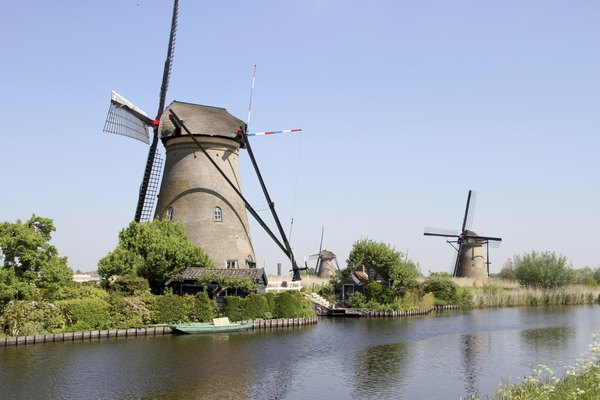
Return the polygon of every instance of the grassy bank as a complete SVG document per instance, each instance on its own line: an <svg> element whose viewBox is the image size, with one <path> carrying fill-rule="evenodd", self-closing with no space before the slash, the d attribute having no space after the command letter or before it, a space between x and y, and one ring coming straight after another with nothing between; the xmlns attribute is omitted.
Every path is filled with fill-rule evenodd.
<svg viewBox="0 0 600 400"><path fill-rule="evenodd" d="M547 289L527 288L519 286L519 282L499 279L489 279L485 282L477 282L468 278L453 278L453 281L462 287L467 288L471 291L473 298L473 305L480 308L495 307L558 305L598 304L600 299L600 288L596 287L581 285L572 285L561 288L551 289Z"/></svg>
<svg viewBox="0 0 600 400"><path fill-rule="evenodd" d="M590 352L588 356L577 361L576 365L565 367L565 371L560 376L548 367L541 365L536 368L531 376L524 379L519 383L512 385L505 383L501 384L494 395L485 397L475 395L469 398L475 400L482 399L505 400L534 400L557 399L600 399L600 335L595 335L590 346Z"/></svg>

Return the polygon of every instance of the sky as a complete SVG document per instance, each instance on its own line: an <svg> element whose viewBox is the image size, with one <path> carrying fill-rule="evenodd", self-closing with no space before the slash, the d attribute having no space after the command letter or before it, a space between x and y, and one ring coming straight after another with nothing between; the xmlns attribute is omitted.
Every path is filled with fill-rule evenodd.
<svg viewBox="0 0 600 400"><path fill-rule="evenodd" d="M302 128L302 133L253 137L251 143L269 191L298 260L318 251L322 226L324 230L323 248L334 251L342 268L353 243L363 237L387 243L417 262L422 272L451 272L454 250L441 238L422 236L425 226L460 229L468 190L478 191L472 227L479 234L503 237L501 248L491 250L491 273L499 272L506 260L529 251L552 251L565 255L575 267L600 266L596 236L600 222L599 147L600 111L600 3L595 1L436 1L274 0L205 2L180 0L179 26L167 102L176 100L222 107L246 121L253 65L258 65L250 131ZM156 111L171 19L171 1L129 0L90 2L56 0L4 3L0 37L3 59L0 65L2 137L0 156L0 221L27 220L33 213L53 219L57 229L51 241L73 270L94 271L98 261L116 246L119 232L132 221L148 148L142 142L102 132L113 89L153 116ZM274 274L278 261L289 267L284 254L249 216L258 266ZM244 149L239 157L245 197L276 230Z"/></svg>

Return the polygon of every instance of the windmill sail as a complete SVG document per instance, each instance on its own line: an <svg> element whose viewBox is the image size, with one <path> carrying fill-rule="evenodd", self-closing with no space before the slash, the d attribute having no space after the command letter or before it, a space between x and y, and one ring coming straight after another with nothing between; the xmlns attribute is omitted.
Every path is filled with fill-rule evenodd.
<svg viewBox="0 0 600 400"><path fill-rule="evenodd" d="M153 219L154 210L161 178L163 169L162 170L163 162L161 155L155 151L149 178L148 177L146 191L140 212L139 222L147 222ZM145 178L142 184L147 181Z"/></svg>
<svg viewBox="0 0 600 400"><path fill-rule="evenodd" d="M143 218L149 218L147 215L151 215L153 211L154 202L156 198L156 188L154 195L150 195L154 184L150 180L157 175L155 161L157 160L158 128L158 124L154 124L153 139L149 151L145 168L142 182L139 193L135 216L135 221L141 222ZM156 120L160 119L164 109L165 100L173 61L174 48L176 35L178 8L178 0L174 0L171 28L169 41L165 63L159 97L159 103ZM158 182L154 185L158 188Z"/></svg>
<svg viewBox="0 0 600 400"><path fill-rule="evenodd" d="M476 195L475 191L469 190L462 224L460 231L427 227L425 229L424 235L451 238L446 241L457 251L452 265L454 277L470 277L478 279L489 276L489 247L497 247L503 239L498 237L484 236L479 235L471 230L473 218ZM482 248L485 244L487 257L483 255Z"/></svg>
<svg viewBox="0 0 600 400"><path fill-rule="evenodd" d="M148 129L152 122L145 112L134 105L116 92L112 90L110 106L103 131L106 132L130 137L143 142L149 145L149 138Z"/></svg>

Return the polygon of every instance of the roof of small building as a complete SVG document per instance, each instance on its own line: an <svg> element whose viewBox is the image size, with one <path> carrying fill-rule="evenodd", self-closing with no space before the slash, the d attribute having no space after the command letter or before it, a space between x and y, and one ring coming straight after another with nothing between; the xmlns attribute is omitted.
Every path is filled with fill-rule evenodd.
<svg viewBox="0 0 600 400"><path fill-rule="evenodd" d="M236 140L241 143L241 137L238 132L240 128L245 126L244 122L231 114L224 108L196 104L176 101L173 101L167 108L160 118L159 137L163 139L180 135L187 135L186 131L180 133L169 118L169 110L173 110L182 121L192 134L228 138Z"/></svg>
<svg viewBox="0 0 600 400"><path fill-rule="evenodd" d="M231 277L247 278L256 281L262 281L266 284L268 283L267 276L263 268L247 268L225 269L211 269L199 267L187 267L185 270L177 274L166 283L167 285L173 282L178 282L192 280L192 281L200 279L203 276L211 274L216 274Z"/></svg>

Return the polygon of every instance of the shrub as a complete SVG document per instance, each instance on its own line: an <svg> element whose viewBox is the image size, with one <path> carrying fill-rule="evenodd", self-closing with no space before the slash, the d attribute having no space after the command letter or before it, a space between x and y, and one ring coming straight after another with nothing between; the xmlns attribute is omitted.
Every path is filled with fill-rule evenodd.
<svg viewBox="0 0 600 400"><path fill-rule="evenodd" d="M566 257L549 252L540 253L534 252L520 256L515 256L508 262L513 265L517 279L522 286L528 287L551 288L562 287L572 282L573 278L573 274L572 269L568 266Z"/></svg>
<svg viewBox="0 0 600 400"><path fill-rule="evenodd" d="M243 300L242 305L243 319L261 319L265 318L265 315L272 315L273 310L269 308L268 302L264 295L252 294Z"/></svg>
<svg viewBox="0 0 600 400"><path fill-rule="evenodd" d="M115 293L110 296L109 305L110 303L110 310L111 328L119 329L134 328L142 327L148 324L150 320L150 311L142 300L138 297L123 297L120 293Z"/></svg>
<svg viewBox="0 0 600 400"><path fill-rule="evenodd" d="M223 298L223 306L221 311L222 315L228 317L230 321L238 321L243 320L243 313L241 304L242 302L242 298L238 296L227 296Z"/></svg>
<svg viewBox="0 0 600 400"><path fill-rule="evenodd" d="M60 308L51 303L32 301L11 301L1 309L0 320L0 330L10 336L16 336L33 335L46 332L51 333L63 330L65 326L65 320Z"/></svg>
<svg viewBox="0 0 600 400"><path fill-rule="evenodd" d="M346 305L351 308L365 308L367 301L366 297L361 293L359 292L353 292L346 301Z"/></svg>
<svg viewBox="0 0 600 400"><path fill-rule="evenodd" d="M215 317L217 306L216 302L213 300L211 300L207 294L203 292L199 292L194 296L193 307L190 316L190 320L197 322L210 322Z"/></svg>
<svg viewBox="0 0 600 400"><path fill-rule="evenodd" d="M68 328L74 331L83 331L109 328L111 324L110 311L110 305L107 301L97 298L88 298L84 299L77 299L63 300L56 303L63 309Z"/></svg>
<svg viewBox="0 0 600 400"><path fill-rule="evenodd" d="M56 300L82 299L85 298L96 298L104 300L109 300L109 294L103 289L99 287L94 283L78 283L74 282L70 285L64 286L59 289L52 297Z"/></svg>
<svg viewBox="0 0 600 400"><path fill-rule="evenodd" d="M375 301L381 304L391 304L395 302L396 296L395 291L388 286L380 282L369 282L364 288L364 294L368 302L369 301Z"/></svg>
<svg viewBox="0 0 600 400"><path fill-rule="evenodd" d="M150 319L151 323L163 323L167 324L176 323L190 322L191 308L192 310L195 297L187 295L182 296L176 295L168 291L166 294L153 296L150 295L144 296L144 301L150 310Z"/></svg>
<svg viewBox="0 0 600 400"><path fill-rule="evenodd" d="M124 295L139 295L148 292L150 288L148 282L145 278L136 275L126 274L128 275L123 275L116 278L115 281L110 284L110 289L116 292L122 293Z"/></svg>
<svg viewBox="0 0 600 400"><path fill-rule="evenodd" d="M274 312L275 304L275 294L270 292L262 294L262 295L266 300L267 301L267 305L269 312L273 313Z"/></svg>
<svg viewBox="0 0 600 400"><path fill-rule="evenodd" d="M275 306L273 314L273 318L290 318L309 317L315 315L311 301L298 292L287 291L277 295L275 298Z"/></svg>
<svg viewBox="0 0 600 400"><path fill-rule="evenodd" d="M433 293L436 299L436 304L458 304L458 285L452 281L450 277L446 274L432 273L425 281L423 285L423 290L426 292Z"/></svg>

